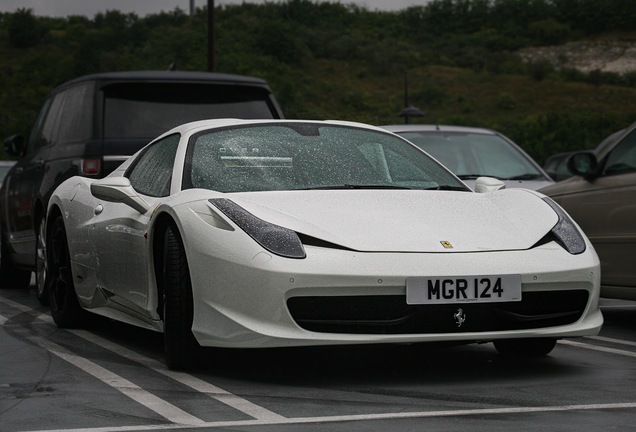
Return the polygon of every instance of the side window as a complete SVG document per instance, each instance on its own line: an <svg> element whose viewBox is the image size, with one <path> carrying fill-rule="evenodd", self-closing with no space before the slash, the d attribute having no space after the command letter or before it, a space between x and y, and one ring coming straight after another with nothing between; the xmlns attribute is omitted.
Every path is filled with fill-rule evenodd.
<svg viewBox="0 0 636 432"><path fill-rule="evenodd" d="M140 156L127 174L134 189L142 194L155 197L169 196L173 169L177 148L181 135L175 134L166 137L156 142L147 148Z"/></svg>
<svg viewBox="0 0 636 432"><path fill-rule="evenodd" d="M53 144L55 144L60 120L62 116L64 101L64 91L55 95L52 100L48 111L45 118L41 132L36 139L35 147L38 147Z"/></svg>
<svg viewBox="0 0 636 432"><path fill-rule="evenodd" d="M50 98L45 101L45 102L38 114L38 115L31 129L28 139L27 144L27 148L26 153L29 154L33 153L36 148L38 147L38 143L42 128L42 125L51 104L52 99Z"/></svg>
<svg viewBox="0 0 636 432"><path fill-rule="evenodd" d="M607 158L604 169L604 174L607 175L618 174L636 171L636 129L635 129L618 143L610 153Z"/></svg>
<svg viewBox="0 0 636 432"><path fill-rule="evenodd" d="M90 83L73 86L53 96L48 110L44 119L39 121L43 123L40 133L34 137L30 137L29 144L30 148L61 143L75 142L89 139L91 135L93 108L91 94L94 85Z"/></svg>
<svg viewBox="0 0 636 432"><path fill-rule="evenodd" d="M60 118L58 124L57 142L66 143L82 141L86 141L91 137L91 133L93 109L93 99L91 95L93 88L93 83L74 86L65 91L65 96L62 108L63 114Z"/></svg>

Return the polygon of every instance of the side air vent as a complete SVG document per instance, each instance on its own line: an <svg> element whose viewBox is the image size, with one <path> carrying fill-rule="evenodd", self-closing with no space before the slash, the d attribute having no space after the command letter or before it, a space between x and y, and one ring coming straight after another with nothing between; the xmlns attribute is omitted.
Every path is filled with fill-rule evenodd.
<svg viewBox="0 0 636 432"><path fill-rule="evenodd" d="M297 233L298 236L302 244L306 246L311 246L332 249L351 251L355 250L336 244L303 234Z"/></svg>

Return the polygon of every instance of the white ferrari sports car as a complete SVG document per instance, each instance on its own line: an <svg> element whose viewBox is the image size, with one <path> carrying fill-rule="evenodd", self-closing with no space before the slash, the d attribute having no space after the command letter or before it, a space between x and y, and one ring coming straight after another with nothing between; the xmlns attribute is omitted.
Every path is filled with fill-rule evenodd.
<svg viewBox="0 0 636 432"><path fill-rule="evenodd" d="M59 327L81 326L87 311L164 333L166 362L172 368L188 367L199 346L254 348L318 345L437 342L492 342L504 354L545 355L553 349L557 339L597 334L604 322L599 307L599 260L591 244L569 216L552 200L535 191L505 188L501 182L488 178L478 179L474 192L428 154L392 132L363 124L335 121L221 119L184 124L160 136L103 179L71 178L58 187L50 200L46 220L46 282L54 320Z"/></svg>

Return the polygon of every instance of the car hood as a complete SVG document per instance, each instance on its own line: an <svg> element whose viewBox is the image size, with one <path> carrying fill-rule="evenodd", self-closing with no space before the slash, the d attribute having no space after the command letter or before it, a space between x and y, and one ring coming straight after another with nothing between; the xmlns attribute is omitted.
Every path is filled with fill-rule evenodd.
<svg viewBox="0 0 636 432"><path fill-rule="evenodd" d="M357 251L372 252L463 252L521 250L530 248L545 236L558 221L557 214L538 196L521 188L482 194L452 191L380 190L328 190L234 193L225 196L252 214L268 222L291 229L299 233Z"/></svg>

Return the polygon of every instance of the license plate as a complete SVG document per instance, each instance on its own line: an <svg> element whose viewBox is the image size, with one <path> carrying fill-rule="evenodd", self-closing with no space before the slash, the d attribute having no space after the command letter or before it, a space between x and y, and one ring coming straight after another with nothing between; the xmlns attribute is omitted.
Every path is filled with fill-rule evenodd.
<svg viewBox="0 0 636 432"><path fill-rule="evenodd" d="M406 296L407 304L437 304L460 303L484 303L521 301L521 275L485 276L479 276L439 277L430 278L424 277L409 277L406 281Z"/></svg>

